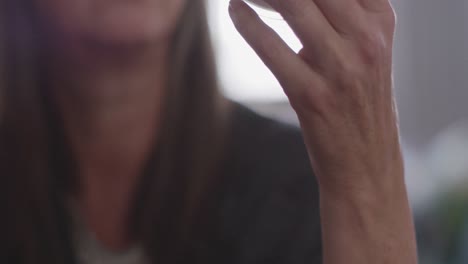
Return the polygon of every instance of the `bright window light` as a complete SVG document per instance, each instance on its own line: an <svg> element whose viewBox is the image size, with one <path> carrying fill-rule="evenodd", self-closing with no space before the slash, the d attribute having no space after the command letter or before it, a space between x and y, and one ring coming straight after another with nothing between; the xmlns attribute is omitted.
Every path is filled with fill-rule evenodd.
<svg viewBox="0 0 468 264"><path fill-rule="evenodd" d="M211 28L215 49L221 82L224 90L228 97L242 101L256 101L263 102L282 101L287 99L279 84L268 69L238 33L234 27L228 13L228 8L229 0L208 0ZM302 47L300 43L284 21L275 19L264 18L265 22L274 28L293 49L297 52Z"/></svg>

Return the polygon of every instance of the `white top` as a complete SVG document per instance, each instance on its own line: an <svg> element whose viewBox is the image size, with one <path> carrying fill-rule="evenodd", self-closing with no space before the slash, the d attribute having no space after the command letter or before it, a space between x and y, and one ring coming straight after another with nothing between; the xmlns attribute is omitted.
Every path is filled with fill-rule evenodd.
<svg viewBox="0 0 468 264"><path fill-rule="evenodd" d="M125 251L113 251L100 244L93 233L89 230L82 220L79 214L74 209L72 213L74 224L74 247L79 264L147 264L149 263L144 254L142 249L138 244Z"/></svg>

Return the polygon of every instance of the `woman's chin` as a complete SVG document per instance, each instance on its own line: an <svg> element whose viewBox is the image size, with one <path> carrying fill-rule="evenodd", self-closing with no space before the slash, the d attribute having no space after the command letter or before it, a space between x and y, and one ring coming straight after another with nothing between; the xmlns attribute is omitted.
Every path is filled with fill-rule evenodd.
<svg viewBox="0 0 468 264"><path fill-rule="evenodd" d="M88 35L91 39L102 44L117 45L129 45L159 42L164 42L168 40L169 31L162 27L156 23L149 24L141 23L130 23L127 21L116 21L115 23L111 23L100 27L94 27Z"/></svg>
<svg viewBox="0 0 468 264"><path fill-rule="evenodd" d="M94 34L87 39L92 40L90 41L104 45L113 46L125 46L129 45L131 46L135 45L151 43L156 43L164 40L162 36L158 34L154 34L153 32L144 31L140 29L138 30L125 30L120 29L116 30L108 30L102 33Z"/></svg>

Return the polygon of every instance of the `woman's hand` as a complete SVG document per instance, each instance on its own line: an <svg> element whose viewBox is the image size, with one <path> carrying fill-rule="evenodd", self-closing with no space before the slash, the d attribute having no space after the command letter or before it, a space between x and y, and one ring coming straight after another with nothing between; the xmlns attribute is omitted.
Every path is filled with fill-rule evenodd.
<svg viewBox="0 0 468 264"><path fill-rule="evenodd" d="M400 147L397 117L393 95L392 72L392 51L395 26L395 14L388 0L264 0L281 14L304 45L298 55L289 48L277 34L259 19L253 10L240 0L232 0L230 10L234 23L239 31L277 78L282 86L299 118L313 168L316 174L320 188L325 264L350 263L417 263L413 229L404 181L403 164Z"/></svg>
<svg viewBox="0 0 468 264"><path fill-rule="evenodd" d="M363 188L362 184L373 184L359 178L369 174L382 180L383 174L395 170L401 170L402 165L400 156L398 131L392 91L392 47L395 19L393 11L387 0L265 0L281 13L303 43L303 48L297 55L241 1L233 0L231 11L236 27L278 79L300 119L306 141L314 168L321 186L333 188L338 185L350 188Z"/></svg>

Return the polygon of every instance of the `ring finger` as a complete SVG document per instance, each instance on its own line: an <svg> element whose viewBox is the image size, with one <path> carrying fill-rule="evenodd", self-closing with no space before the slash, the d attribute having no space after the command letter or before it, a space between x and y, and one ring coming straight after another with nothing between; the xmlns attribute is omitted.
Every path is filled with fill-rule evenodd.
<svg viewBox="0 0 468 264"><path fill-rule="evenodd" d="M342 40L339 35L316 4L310 0L266 0L270 5L280 13L298 37L303 45L306 54L308 54L309 60L309 63L314 64L310 66L317 66L320 68L326 68L328 64L336 59L336 53L339 51Z"/></svg>

